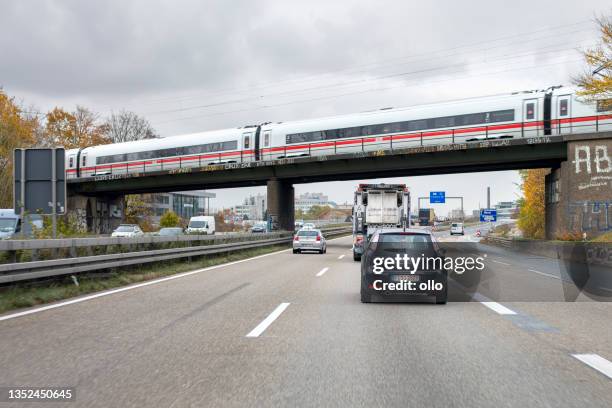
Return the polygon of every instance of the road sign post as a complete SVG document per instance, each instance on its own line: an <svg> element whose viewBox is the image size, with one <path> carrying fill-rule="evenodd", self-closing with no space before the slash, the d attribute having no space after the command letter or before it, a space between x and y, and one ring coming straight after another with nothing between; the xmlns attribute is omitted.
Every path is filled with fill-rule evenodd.
<svg viewBox="0 0 612 408"><path fill-rule="evenodd" d="M51 215L53 236L55 239L57 232L57 214L65 214L66 200L65 154L64 148L52 148L48 149L15 149L14 154L14 208L21 216L21 223L25 222L26 213L46 215Z"/></svg>

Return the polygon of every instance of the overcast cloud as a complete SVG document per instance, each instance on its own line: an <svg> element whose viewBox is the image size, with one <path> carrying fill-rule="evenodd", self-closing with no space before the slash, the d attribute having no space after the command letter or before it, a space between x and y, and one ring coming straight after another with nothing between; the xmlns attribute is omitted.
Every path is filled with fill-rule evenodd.
<svg viewBox="0 0 612 408"><path fill-rule="evenodd" d="M57 105L72 109L78 103L104 114L125 108L146 116L162 136L270 121L282 121L408 105L566 84L582 67L577 49L593 45L597 37L593 16L610 11L609 1L435 1L419 2L397 1L150 1L35 1L1 0L0 5L0 84L8 93L43 112ZM486 184L493 186L493 201L516 199L516 171L400 179L411 186L416 195L425 195L431 188L465 196L467 209L483 205ZM324 191L336 202L350 201L356 181L296 186L297 191ZM236 204L247 190L218 190L217 206Z"/></svg>

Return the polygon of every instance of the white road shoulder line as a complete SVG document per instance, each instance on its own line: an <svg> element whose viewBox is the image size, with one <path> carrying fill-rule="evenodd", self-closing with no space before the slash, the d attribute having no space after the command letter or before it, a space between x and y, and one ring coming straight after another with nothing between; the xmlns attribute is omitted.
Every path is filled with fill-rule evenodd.
<svg viewBox="0 0 612 408"><path fill-rule="evenodd" d="M343 254L338 257L339 260L344 258L346 256Z"/></svg>
<svg viewBox="0 0 612 408"><path fill-rule="evenodd" d="M516 315L516 312L496 302L491 301L487 301L485 302L480 302L480 303L499 314L504 315Z"/></svg>
<svg viewBox="0 0 612 408"><path fill-rule="evenodd" d="M495 260L492 260L493 262L504 265L508 266L511 264L503 262Z"/></svg>
<svg viewBox="0 0 612 408"><path fill-rule="evenodd" d="M528 271L530 271L540 275L550 277L555 279L559 279L560 280L561 278L557 276L532 269L528 269Z"/></svg>
<svg viewBox="0 0 612 408"><path fill-rule="evenodd" d="M316 277L319 277L326 273L329 269L330 268L326 267L321 270L321 271L316 274Z"/></svg>
<svg viewBox="0 0 612 408"><path fill-rule="evenodd" d="M102 297L143 287L160 283L216 269L234 265L277 254L289 251L289 249L286 249L241 260L187 272L149 281L120 288L97 293L62 302L27 310L20 312L0 316L0 321L7 320L31 314L53 309Z"/></svg>
<svg viewBox="0 0 612 408"><path fill-rule="evenodd" d="M596 370L607 376L608 378L612 379L612 363L606 359L596 354L572 354L572 356Z"/></svg>
<svg viewBox="0 0 612 408"><path fill-rule="evenodd" d="M250 332L245 336L249 338L254 338L258 337L277 319L290 304L291 303L282 303L258 325Z"/></svg>

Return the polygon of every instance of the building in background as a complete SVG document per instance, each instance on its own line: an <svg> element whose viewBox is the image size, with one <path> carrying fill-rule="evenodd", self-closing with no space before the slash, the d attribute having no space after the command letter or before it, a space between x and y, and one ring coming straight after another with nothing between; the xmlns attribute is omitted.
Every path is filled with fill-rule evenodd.
<svg viewBox="0 0 612 408"><path fill-rule="evenodd" d="M453 221L460 221L464 220L465 216L464 211L460 209L452 209L449 215L450 220Z"/></svg>
<svg viewBox="0 0 612 408"><path fill-rule="evenodd" d="M197 191L178 192L166 193L160 193L152 194L151 205L153 223L158 223L161 216L170 210L176 213L180 217L186 220L193 216L204 215L211 215L210 199L217 197L215 193L199 190Z"/></svg>
<svg viewBox="0 0 612 408"><path fill-rule="evenodd" d="M328 196L321 193L307 193L302 194L295 199L295 211L300 210L305 213L309 211L313 206L326 206L334 208L337 206L333 201L329 201Z"/></svg>
<svg viewBox="0 0 612 408"><path fill-rule="evenodd" d="M236 220L264 220L267 207L267 195L263 194L256 194L245 198L243 204L237 205L232 208L232 212Z"/></svg>
<svg viewBox="0 0 612 408"><path fill-rule="evenodd" d="M495 209L497 210L497 219L508 219L515 218L518 213L519 209L517 201L509 201L507 202L500 202L495 205Z"/></svg>

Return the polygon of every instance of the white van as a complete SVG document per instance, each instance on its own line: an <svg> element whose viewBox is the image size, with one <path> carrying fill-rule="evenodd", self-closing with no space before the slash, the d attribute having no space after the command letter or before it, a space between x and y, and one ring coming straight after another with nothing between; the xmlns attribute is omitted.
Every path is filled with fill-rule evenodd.
<svg viewBox="0 0 612 408"><path fill-rule="evenodd" d="M25 237L32 237L35 229L43 229L43 219L41 215L35 214L26 215L26 222L22 222L20 215L15 213L14 209L0 209L0 239L7 239L18 236L21 232Z"/></svg>
<svg viewBox="0 0 612 408"><path fill-rule="evenodd" d="M454 234L464 235L464 227L463 223L452 223L451 226L450 231L450 235L456 235Z"/></svg>
<svg viewBox="0 0 612 408"><path fill-rule="evenodd" d="M195 216L191 217L186 231L189 234L195 234L210 235L215 234L215 221L214 216Z"/></svg>

